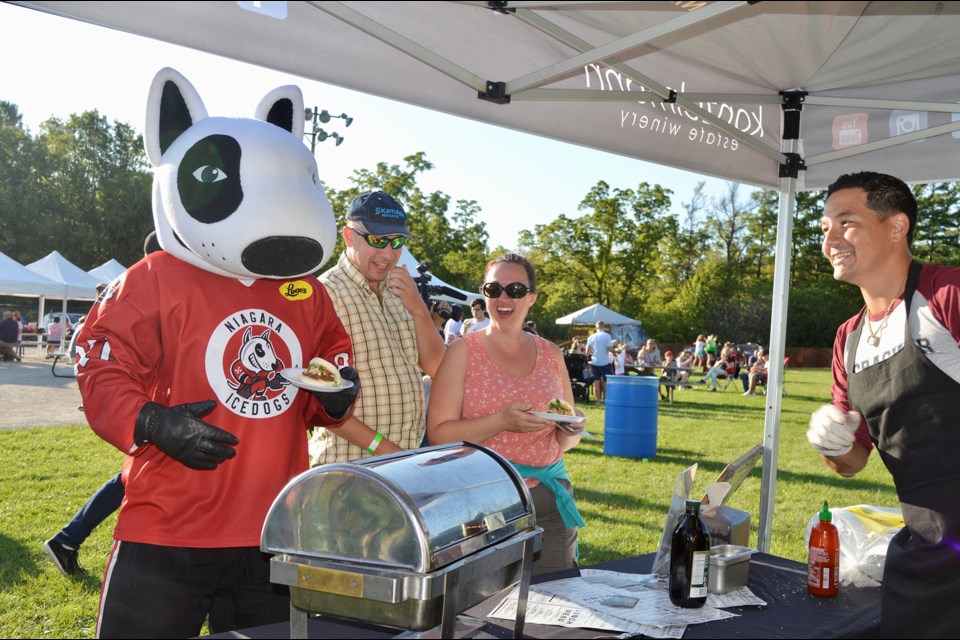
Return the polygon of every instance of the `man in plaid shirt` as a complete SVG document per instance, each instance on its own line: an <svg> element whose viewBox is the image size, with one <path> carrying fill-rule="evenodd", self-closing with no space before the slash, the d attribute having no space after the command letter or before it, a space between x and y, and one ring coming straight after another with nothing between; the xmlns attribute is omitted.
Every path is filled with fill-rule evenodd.
<svg viewBox="0 0 960 640"><path fill-rule="evenodd" d="M434 375L442 358L445 348L413 278L404 267L397 267L403 245L411 236L406 225L406 215L399 202L381 190L359 195L350 205L342 234L347 245L336 266L320 276L353 343L354 364L360 375L362 392L356 403L353 416L338 427L317 429L311 442L311 463L315 465L353 460L372 455L381 455L418 447L424 437L426 408L422 374Z"/></svg>

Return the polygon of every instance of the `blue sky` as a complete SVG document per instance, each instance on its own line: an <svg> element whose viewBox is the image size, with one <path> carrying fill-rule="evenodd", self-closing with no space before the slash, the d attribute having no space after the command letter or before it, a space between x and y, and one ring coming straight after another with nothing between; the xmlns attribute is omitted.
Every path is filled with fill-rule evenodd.
<svg viewBox="0 0 960 640"><path fill-rule="evenodd" d="M424 191L442 190L454 199L474 199L482 206L481 220L487 224L491 247L516 248L518 231L554 220L561 212L575 217L578 203L600 179L617 188L631 188L646 180L673 190L674 211L681 212L681 203L689 201L697 183L704 179L708 196L717 197L727 188L724 181L439 113L155 41L0 3L0 99L17 104L33 134L43 120L95 109L111 120L125 121L141 132L146 94L154 73L165 65L178 69L196 86L211 115L249 116L264 93L282 84L296 84L302 89L306 105L355 118L349 129L341 119L334 119L324 127L345 137L340 147L331 140L318 144L316 154L321 176L333 188L345 188L354 169L371 168L379 161L400 164L403 157L421 150L437 166L419 181Z"/></svg>

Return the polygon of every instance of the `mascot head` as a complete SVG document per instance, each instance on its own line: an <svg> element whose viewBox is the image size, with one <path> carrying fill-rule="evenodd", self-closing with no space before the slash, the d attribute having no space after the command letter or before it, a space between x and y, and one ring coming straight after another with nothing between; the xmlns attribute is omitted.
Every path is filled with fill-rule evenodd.
<svg viewBox="0 0 960 640"><path fill-rule="evenodd" d="M252 119L209 117L196 89L177 71L167 68L157 73L149 92L145 138L146 154L156 168L153 185L153 212L157 236L163 250L195 266L220 275L248 280L263 278L285 279L314 272L329 258L336 239L336 224L329 201L321 188L316 161L303 142L303 97L297 86L278 87L262 99Z"/></svg>

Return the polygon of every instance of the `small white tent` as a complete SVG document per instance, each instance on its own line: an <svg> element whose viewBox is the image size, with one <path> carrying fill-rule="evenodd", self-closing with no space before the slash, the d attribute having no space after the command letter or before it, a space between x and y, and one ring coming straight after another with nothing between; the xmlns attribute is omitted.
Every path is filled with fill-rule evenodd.
<svg viewBox="0 0 960 640"><path fill-rule="evenodd" d="M554 323L564 325L595 325L598 320L611 327L611 335L621 343L633 346L638 345L645 340L645 335L642 329L642 322L623 315L608 308L598 303L584 308L557 319Z"/></svg>
<svg viewBox="0 0 960 640"><path fill-rule="evenodd" d="M111 258L110 260L93 269L89 270L88 274L102 283L108 284L125 272L126 268L115 259Z"/></svg>
<svg viewBox="0 0 960 640"><path fill-rule="evenodd" d="M60 289L56 296L63 298L62 310L66 317L68 299L95 301L97 296L96 287L99 283L98 280L67 260L58 251L53 251L45 257L26 266L27 269L56 282L60 284ZM42 318L44 311L44 298L40 300L39 317Z"/></svg>
<svg viewBox="0 0 960 640"><path fill-rule="evenodd" d="M557 319L555 324L589 325L593 325L599 321L609 325L642 325L641 321L630 318L612 310L598 303L589 306Z"/></svg>

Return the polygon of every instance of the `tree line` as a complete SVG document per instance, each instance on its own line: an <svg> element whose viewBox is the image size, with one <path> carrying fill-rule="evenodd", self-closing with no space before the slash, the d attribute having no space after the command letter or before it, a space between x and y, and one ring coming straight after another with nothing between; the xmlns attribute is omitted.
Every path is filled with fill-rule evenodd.
<svg viewBox="0 0 960 640"><path fill-rule="evenodd" d="M760 190L746 192L742 186L731 182L722 197L706 198L702 182L675 213L673 191L649 182L620 187L599 181L570 212L558 212L555 220L519 232L519 248L538 266L539 298L531 313L542 335L559 340L567 337L569 328L555 326L554 319L596 302L643 322L645 332L663 342L691 342L698 333L714 333L727 341L768 343L779 194ZM144 237L152 230L151 193L152 177L140 134L128 124L110 121L95 110L43 122L35 136L24 126L17 105L0 100L0 251L25 265L56 249L77 265L89 269L113 257L129 266L141 258ZM422 150L404 158L402 164L377 163L376 167L355 169L347 189L325 188L340 227L351 198L370 189L384 189L405 205L413 236L409 250L439 278L466 290L478 290L485 261L506 249L491 246L479 203L471 199L456 199L441 191L426 193L419 188L417 178L434 167ZM834 282L831 268L820 252L823 192L796 194L791 261L787 345L799 347L830 347L836 327L863 304L857 288ZM960 257L960 193L957 182L914 186L920 210L912 252L918 260L956 263ZM331 260L344 249L341 237Z"/></svg>

